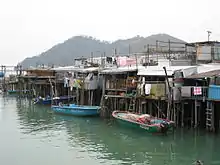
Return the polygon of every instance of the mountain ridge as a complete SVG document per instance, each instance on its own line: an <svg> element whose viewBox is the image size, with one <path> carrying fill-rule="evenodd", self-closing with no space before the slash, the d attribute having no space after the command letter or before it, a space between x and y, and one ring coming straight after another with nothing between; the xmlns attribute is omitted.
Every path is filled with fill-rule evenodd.
<svg viewBox="0 0 220 165"><path fill-rule="evenodd" d="M73 65L74 58L85 57L90 57L92 51L94 57L102 55L100 54L106 52L106 56L112 56L114 48L118 53L123 54L128 54L130 50L130 52L143 52L145 46L149 44L151 45L155 45L157 40L162 41L169 42L167 41L186 43L186 42L182 40L169 35L168 34L160 33L161 34L156 34L145 37L137 35L131 38L125 39L119 39L115 41L111 42L107 41L102 41L91 36L86 36L84 35L71 37L63 42L55 45L46 51L32 57L25 58L20 64L25 68L29 68L30 66L43 65L41 64L48 65L58 65L62 66L67 65Z"/></svg>

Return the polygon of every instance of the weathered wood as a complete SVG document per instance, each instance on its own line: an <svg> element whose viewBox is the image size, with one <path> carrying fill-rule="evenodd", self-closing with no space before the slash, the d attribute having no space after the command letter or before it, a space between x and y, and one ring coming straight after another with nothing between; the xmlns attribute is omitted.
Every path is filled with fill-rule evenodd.
<svg viewBox="0 0 220 165"><path fill-rule="evenodd" d="M191 129L193 127L194 121L193 115L194 117L193 113L194 115L193 108L194 110L194 105L192 101L191 103L191 108L192 106L191 111Z"/></svg>
<svg viewBox="0 0 220 165"><path fill-rule="evenodd" d="M93 98L94 90L92 90L91 93L90 105L93 105Z"/></svg>
<svg viewBox="0 0 220 165"><path fill-rule="evenodd" d="M194 115L195 121L194 128L197 128L198 122L198 113L197 104L197 100L195 98L194 103L195 117Z"/></svg>

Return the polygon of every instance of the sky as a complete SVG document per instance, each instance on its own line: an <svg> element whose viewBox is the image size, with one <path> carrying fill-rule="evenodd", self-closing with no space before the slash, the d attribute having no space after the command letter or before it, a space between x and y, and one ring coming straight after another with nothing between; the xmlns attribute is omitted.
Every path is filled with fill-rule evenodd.
<svg viewBox="0 0 220 165"><path fill-rule="evenodd" d="M130 0L43 0L0 0L0 53L1 59L0 65L15 65L27 57L35 56L49 49L53 46L64 41L73 36L82 35L92 36L101 40L114 41L118 39L125 39L139 35L146 37L153 34L164 33L174 36L187 42L202 41L207 40L207 30L213 31L209 40L220 40L220 16L219 12L220 0Z"/></svg>

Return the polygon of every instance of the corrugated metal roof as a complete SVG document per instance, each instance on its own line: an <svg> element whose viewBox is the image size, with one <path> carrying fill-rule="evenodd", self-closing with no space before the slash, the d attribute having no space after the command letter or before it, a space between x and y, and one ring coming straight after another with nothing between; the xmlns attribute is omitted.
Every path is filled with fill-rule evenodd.
<svg viewBox="0 0 220 165"><path fill-rule="evenodd" d="M189 76L185 77L187 78L194 79L198 79L207 77L211 77L215 76L220 75L220 69L218 70L214 70L206 72L196 74Z"/></svg>
<svg viewBox="0 0 220 165"><path fill-rule="evenodd" d="M137 66L139 67L135 66L126 66L124 67L120 67L116 68L110 67L112 68L106 68L100 71L100 74L123 74L129 72L137 71L139 68L143 68L143 66Z"/></svg>
<svg viewBox="0 0 220 165"><path fill-rule="evenodd" d="M138 72L137 76L138 75L147 76L165 76L165 72L163 68L163 66L147 66L147 67L143 69L139 69ZM194 68L196 69L196 66L167 66L166 68L167 74L168 76L172 76L174 72L175 71L187 69Z"/></svg>
<svg viewBox="0 0 220 165"><path fill-rule="evenodd" d="M63 67L53 68L53 70L58 71L70 71L77 72L86 73L99 71L99 67L93 67L83 68L72 66L65 66L67 67Z"/></svg>
<svg viewBox="0 0 220 165"><path fill-rule="evenodd" d="M211 71L218 70L220 69L220 64L218 63L211 63L207 64L202 64L197 67L198 73L202 73Z"/></svg>

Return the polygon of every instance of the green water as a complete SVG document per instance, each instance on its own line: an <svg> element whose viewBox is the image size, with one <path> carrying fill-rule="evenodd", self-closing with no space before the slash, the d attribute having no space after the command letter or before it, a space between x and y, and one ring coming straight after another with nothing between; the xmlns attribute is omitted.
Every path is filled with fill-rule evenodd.
<svg viewBox="0 0 220 165"><path fill-rule="evenodd" d="M106 165L128 164L165 165L191 165L196 159L200 159L204 161L205 165L220 164L220 137L202 132L195 132L188 130L177 130L173 135L165 136L154 136L139 132L132 129L128 129L118 126L115 122L98 118L80 118L56 115L52 113L49 107L32 105L26 100L19 100L13 97L5 98L0 97L0 164L3 165L88 165L97 165L101 164Z"/></svg>

